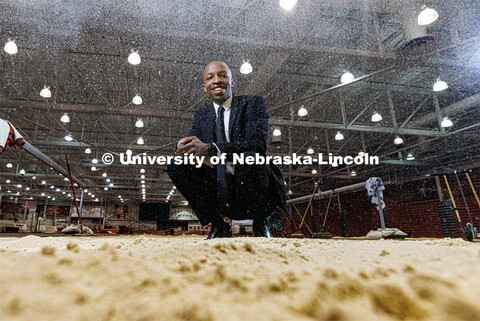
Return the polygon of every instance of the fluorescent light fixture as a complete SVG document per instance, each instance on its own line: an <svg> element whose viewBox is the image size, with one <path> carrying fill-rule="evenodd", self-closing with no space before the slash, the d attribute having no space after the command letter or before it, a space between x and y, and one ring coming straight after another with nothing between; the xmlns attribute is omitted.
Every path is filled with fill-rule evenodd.
<svg viewBox="0 0 480 321"><path fill-rule="evenodd" d="M344 138L343 134L339 131L338 131L335 137L335 140L343 140Z"/></svg>
<svg viewBox="0 0 480 321"><path fill-rule="evenodd" d="M138 137L137 144L139 145L143 145L144 143L144 141L142 137L140 137L139 139Z"/></svg>
<svg viewBox="0 0 480 321"><path fill-rule="evenodd" d="M422 6L422 11L419 15L417 19L418 24L421 25L428 25L432 23L436 20L437 20L439 16L436 10L424 6L423 8Z"/></svg>
<svg viewBox="0 0 480 321"><path fill-rule="evenodd" d="M442 91L448 88L448 84L446 82L439 79L438 78L433 86L433 91L437 92Z"/></svg>
<svg viewBox="0 0 480 321"><path fill-rule="evenodd" d="M143 103L143 99L138 94L134 96L132 100L132 103L136 105L141 105Z"/></svg>
<svg viewBox="0 0 480 321"><path fill-rule="evenodd" d="M347 84L353 82L355 78L354 78L353 74L347 71L345 71L343 75L341 77L341 83L343 84Z"/></svg>
<svg viewBox="0 0 480 321"><path fill-rule="evenodd" d="M307 151L307 154L311 155L315 153L314 152L313 148L309 148Z"/></svg>
<svg viewBox="0 0 480 321"><path fill-rule="evenodd" d="M244 61L240 68L240 72L243 74L250 74L253 70L252 66L249 62L248 60L246 61Z"/></svg>
<svg viewBox="0 0 480 321"><path fill-rule="evenodd" d="M453 124L451 120L447 117L444 117L441 123L441 127L445 128L453 126Z"/></svg>
<svg viewBox="0 0 480 321"><path fill-rule="evenodd" d="M135 127L139 128L143 128L144 126L144 124L142 120L140 119L138 119L135 124Z"/></svg>
<svg viewBox="0 0 480 321"><path fill-rule="evenodd" d="M69 134L64 137L65 140L71 142L69 141L73 141L73 138L71 134Z"/></svg>
<svg viewBox="0 0 480 321"><path fill-rule="evenodd" d="M404 143L404 140L399 136L397 136L394 140L394 144L396 145L400 145Z"/></svg>
<svg viewBox="0 0 480 321"><path fill-rule="evenodd" d="M4 47L4 51L11 55L13 55L17 53L18 52L18 48L14 41L9 39L8 40Z"/></svg>
<svg viewBox="0 0 480 321"><path fill-rule="evenodd" d="M299 117L303 117L308 115L308 110L302 105L298 111L298 115Z"/></svg>
<svg viewBox="0 0 480 321"><path fill-rule="evenodd" d="M41 96L45 98L51 98L51 92L49 88L51 87L48 86L44 86L44 87L40 92L40 96Z"/></svg>
<svg viewBox="0 0 480 321"><path fill-rule="evenodd" d="M275 128L277 129L274 129L273 134L273 136L281 136L281 130L279 128Z"/></svg>
<svg viewBox="0 0 480 321"><path fill-rule="evenodd" d="M67 113L66 113L61 117L60 121L64 123L69 123L70 121L70 119Z"/></svg>
<svg viewBox="0 0 480 321"><path fill-rule="evenodd" d="M379 113L375 112L374 113L371 118L371 121L376 122L378 122L382 120L383 119L381 115Z"/></svg>
<svg viewBox="0 0 480 321"><path fill-rule="evenodd" d="M141 63L141 58L137 51L133 51L133 49L128 58L128 62L133 65L137 65Z"/></svg>
<svg viewBox="0 0 480 321"><path fill-rule="evenodd" d="M297 1L298 0L280 0L279 3L280 7L285 10L290 10L296 5Z"/></svg>

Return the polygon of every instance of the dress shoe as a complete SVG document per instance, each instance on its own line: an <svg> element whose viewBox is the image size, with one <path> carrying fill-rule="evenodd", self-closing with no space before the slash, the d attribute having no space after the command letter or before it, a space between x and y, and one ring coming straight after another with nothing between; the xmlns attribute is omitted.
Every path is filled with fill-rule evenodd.
<svg viewBox="0 0 480 321"><path fill-rule="evenodd" d="M207 238L208 239L219 238L223 238L232 237L232 230L229 224L225 222L217 224L212 224L212 228Z"/></svg>
<svg viewBox="0 0 480 321"><path fill-rule="evenodd" d="M271 238L272 236L269 227L262 221L258 223L257 224L254 220L253 229L253 233L255 237L262 237Z"/></svg>

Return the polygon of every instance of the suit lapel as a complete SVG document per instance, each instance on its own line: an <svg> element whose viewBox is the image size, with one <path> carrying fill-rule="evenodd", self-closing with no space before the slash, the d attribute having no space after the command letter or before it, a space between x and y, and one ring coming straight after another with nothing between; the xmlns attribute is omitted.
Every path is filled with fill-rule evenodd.
<svg viewBox="0 0 480 321"><path fill-rule="evenodd" d="M233 96L231 108L229 123L229 132L230 140L232 140L233 136L233 126L240 109L240 98L235 96Z"/></svg>
<svg viewBox="0 0 480 321"><path fill-rule="evenodd" d="M215 110L213 103L209 105L207 109L207 113L205 123L205 142L215 142L215 129L216 117Z"/></svg>

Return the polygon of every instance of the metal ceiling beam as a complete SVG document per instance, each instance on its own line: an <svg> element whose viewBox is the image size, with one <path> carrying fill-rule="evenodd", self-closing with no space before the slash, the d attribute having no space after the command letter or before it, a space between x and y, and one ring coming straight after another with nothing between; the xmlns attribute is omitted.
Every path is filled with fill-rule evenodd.
<svg viewBox="0 0 480 321"><path fill-rule="evenodd" d="M345 126L342 124L331 123L327 123L304 121L296 121L287 120L276 118L270 118L270 125L277 126L289 126L311 128L335 129L340 130L347 130L365 132L387 133L392 134L417 135L415 136L436 136L434 137L443 136L440 132L431 130L409 129L401 129L395 130L394 128L371 126L353 125L349 126Z"/></svg>
<svg viewBox="0 0 480 321"><path fill-rule="evenodd" d="M441 111L445 116L451 116L457 113L470 108L476 107L480 105L480 93L471 96L467 98L443 108ZM434 112L427 115L416 120L412 121L405 126L411 128L418 128L426 124L434 122L438 120L438 112Z"/></svg>

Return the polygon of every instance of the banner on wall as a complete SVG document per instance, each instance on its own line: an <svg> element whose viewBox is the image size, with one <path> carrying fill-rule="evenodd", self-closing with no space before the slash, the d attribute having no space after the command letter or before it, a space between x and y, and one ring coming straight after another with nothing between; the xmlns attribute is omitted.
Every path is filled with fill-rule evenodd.
<svg viewBox="0 0 480 321"><path fill-rule="evenodd" d="M191 208L189 207L171 207L170 209L169 216L169 220L182 221L189 221L198 220L198 219Z"/></svg>
<svg viewBox="0 0 480 321"><path fill-rule="evenodd" d="M82 218L101 218L102 216L101 211L101 207L97 205L84 205L81 212L82 212ZM76 206L72 206L71 213L71 217L78 217Z"/></svg>

